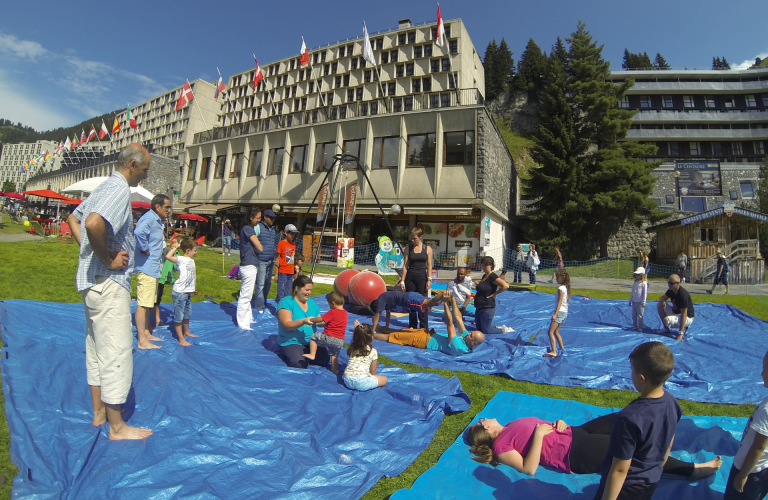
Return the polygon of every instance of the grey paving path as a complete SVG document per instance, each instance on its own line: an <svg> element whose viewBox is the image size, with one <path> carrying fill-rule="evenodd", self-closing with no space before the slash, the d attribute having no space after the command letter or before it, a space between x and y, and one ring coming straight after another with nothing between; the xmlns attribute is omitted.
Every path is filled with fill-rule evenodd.
<svg viewBox="0 0 768 500"><path fill-rule="evenodd" d="M32 235L25 233L19 233L15 234L0 234L0 242L8 242L31 241L39 241L41 238L38 236Z"/></svg>

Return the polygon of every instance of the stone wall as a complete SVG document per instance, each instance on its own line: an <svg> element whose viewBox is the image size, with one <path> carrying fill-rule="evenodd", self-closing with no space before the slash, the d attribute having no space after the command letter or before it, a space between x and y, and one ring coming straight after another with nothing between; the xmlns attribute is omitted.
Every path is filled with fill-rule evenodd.
<svg viewBox="0 0 768 500"><path fill-rule="evenodd" d="M477 116L477 159L476 190L477 198L484 199L510 220L514 217L515 211L517 176L512 158L508 151L505 143L489 114L484 109L479 109Z"/></svg>
<svg viewBox="0 0 768 500"><path fill-rule="evenodd" d="M640 227L625 222L609 239L607 247L609 256L614 256L618 254L625 256L634 256L636 247L649 251L652 247L655 237L655 233L647 233L646 229L650 224L647 222L643 222Z"/></svg>
<svg viewBox="0 0 768 500"><path fill-rule="evenodd" d="M487 108L493 117L499 118L508 124L509 128L514 131L520 133L534 133L538 131L538 121L539 115L538 104L530 99L527 92L513 91L508 90L502 94L496 99L488 104Z"/></svg>
<svg viewBox="0 0 768 500"><path fill-rule="evenodd" d="M732 163L721 166L722 197L707 197L707 210L718 208L718 203L731 201L737 206L757 211L757 198L743 198L739 181L751 180L754 184L753 192L757 195L757 184L759 180L760 169L759 164L746 164L742 165ZM652 172L657 180L651 197L660 202L660 209L673 211L679 208L674 171L672 167L663 167ZM672 196L672 203L667 203L667 196ZM731 199L731 191L735 192L735 199Z"/></svg>
<svg viewBox="0 0 768 500"><path fill-rule="evenodd" d="M182 162L159 155L151 154L151 158L150 167L147 179L142 182L142 186L153 194L158 194L162 193L167 195L173 199L172 194L175 190L181 190L182 182Z"/></svg>

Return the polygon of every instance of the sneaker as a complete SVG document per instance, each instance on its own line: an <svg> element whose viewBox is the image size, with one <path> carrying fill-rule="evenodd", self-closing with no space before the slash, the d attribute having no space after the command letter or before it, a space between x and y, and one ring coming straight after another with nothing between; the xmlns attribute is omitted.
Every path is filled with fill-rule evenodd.
<svg viewBox="0 0 768 500"><path fill-rule="evenodd" d="M729 291L727 289L724 294L725 295L729 295Z"/></svg>
<svg viewBox="0 0 768 500"><path fill-rule="evenodd" d="M711 295L713 293L712 290L706 290L706 293Z"/></svg>
<svg viewBox="0 0 768 500"><path fill-rule="evenodd" d="M549 281L548 279L548 283L553 283L554 282L551 278Z"/></svg>

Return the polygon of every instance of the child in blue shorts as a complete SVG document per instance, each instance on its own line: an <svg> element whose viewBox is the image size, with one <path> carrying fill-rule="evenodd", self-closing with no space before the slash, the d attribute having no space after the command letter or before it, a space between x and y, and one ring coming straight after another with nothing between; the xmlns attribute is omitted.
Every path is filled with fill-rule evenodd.
<svg viewBox="0 0 768 500"><path fill-rule="evenodd" d="M371 303L370 308L374 313L373 320L374 334L378 325L379 317L382 312L386 311L386 327L389 328L390 324L390 314L392 310L398 310L406 312L414 312L429 311L432 307L445 301L447 296L450 301L450 295L443 295L439 294L432 298L428 298L416 292L390 291L381 294L378 298Z"/></svg>
<svg viewBox="0 0 768 500"><path fill-rule="evenodd" d="M192 346L184 337L198 337L189 332L189 321L191 314L191 294L195 292L196 280L196 269L194 259L198 246L194 238L189 236L182 239L181 243L174 242L171 247L170 252L166 255L166 259L175 264L179 271L179 276L172 289L172 295L174 307L174 318L175 328L179 342L183 346ZM173 255L180 246L184 256Z"/></svg>

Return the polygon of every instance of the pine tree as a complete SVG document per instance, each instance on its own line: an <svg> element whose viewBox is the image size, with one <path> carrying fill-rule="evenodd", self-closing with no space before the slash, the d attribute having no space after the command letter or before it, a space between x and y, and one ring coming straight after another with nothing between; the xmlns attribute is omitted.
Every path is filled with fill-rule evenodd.
<svg viewBox="0 0 768 500"><path fill-rule="evenodd" d="M547 57L531 37L528 43L518 62L518 71L515 80L515 88L522 91L527 91L531 97L537 98L539 92L543 89L546 77L548 62Z"/></svg>
<svg viewBox="0 0 768 500"><path fill-rule="evenodd" d="M625 48L623 59L622 68L625 69L630 69L634 68L633 63L632 54L627 50L629 49Z"/></svg>
<svg viewBox="0 0 768 500"><path fill-rule="evenodd" d="M564 44L562 39L558 36L556 43L552 46L550 56L554 55L561 64L567 75L567 68L568 52Z"/></svg>
<svg viewBox="0 0 768 500"><path fill-rule="evenodd" d="M671 69L670 65L667 63L663 56L662 57L660 53L657 53L654 61L653 66L658 69Z"/></svg>
<svg viewBox="0 0 768 500"><path fill-rule="evenodd" d="M721 69L726 70L731 70L730 65L727 61L725 57L722 58Z"/></svg>
<svg viewBox="0 0 768 500"><path fill-rule="evenodd" d="M542 166L532 170L529 179L525 182L527 194L538 200L529 214L529 222L525 233L542 248L558 246L569 255L584 257L590 256L579 236L585 232L587 222L582 213L588 202L585 198L584 182L585 154L589 144L576 137L576 115L566 97L567 87L567 74L556 50L552 50L548 61L546 82L540 94L539 117L539 130L534 139L534 146L531 151L531 157Z"/></svg>
<svg viewBox="0 0 768 500"><path fill-rule="evenodd" d="M602 58L603 45L598 46L586 29L584 22L579 22L577 30L567 39L570 43L569 64L572 74L568 81L570 100L578 117L576 129L577 138L594 146L586 158L584 190L585 205L583 211L586 221L584 227L593 232L591 236L584 234L581 241L599 241L600 256L607 257L607 244L611 231L626 221L638 223L644 215L654 220L660 216L650 198L655 182L652 172L658 164L646 163L642 157L653 153L657 147L650 145L641 145L635 142L618 142L627 136L634 112L616 108L618 101L634 83L630 78L620 85L613 84L610 80L610 64Z"/></svg>
<svg viewBox="0 0 768 500"><path fill-rule="evenodd" d="M722 63L719 57L713 57L712 70L718 70L722 68Z"/></svg>
<svg viewBox="0 0 768 500"><path fill-rule="evenodd" d="M485 77L485 82L486 100L491 101L500 95L502 91L498 84L499 80L499 74L497 61L498 51L498 46L494 38L488 45L483 62Z"/></svg>
<svg viewBox="0 0 768 500"><path fill-rule="evenodd" d="M499 44L496 61L500 79L502 84L503 91L511 88L515 75L513 54L504 38L503 37L501 43Z"/></svg>

